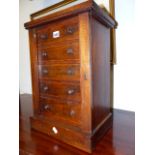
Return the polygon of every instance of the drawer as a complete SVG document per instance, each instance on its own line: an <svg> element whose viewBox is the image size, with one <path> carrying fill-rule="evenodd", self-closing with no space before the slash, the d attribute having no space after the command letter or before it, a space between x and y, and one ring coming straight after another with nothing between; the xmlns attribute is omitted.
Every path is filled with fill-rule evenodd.
<svg viewBox="0 0 155 155"><path fill-rule="evenodd" d="M50 24L43 26L37 29L36 30L37 41L38 47L46 47L51 45L51 43L55 43L61 41L65 41L79 39L79 34L78 21L78 17L75 17L68 19L54 22Z"/></svg>
<svg viewBox="0 0 155 155"><path fill-rule="evenodd" d="M58 65L52 64L54 65L39 65L39 78L42 79L58 80L64 80L75 81L79 81L80 79L80 66L78 65L68 64L70 65L66 64L62 65Z"/></svg>
<svg viewBox="0 0 155 155"><path fill-rule="evenodd" d="M39 85L40 89L40 93L43 95L56 96L56 97L65 98L67 100L73 100L80 101L81 99L80 94L81 96L80 91L80 87L79 83L75 83L71 82L73 83L66 82L66 83L59 81L61 82L47 81L44 80L40 81Z"/></svg>
<svg viewBox="0 0 155 155"><path fill-rule="evenodd" d="M48 135L61 141L76 147L81 148L84 150L89 149L90 149L91 144L90 141L90 137L85 135L86 134L81 133L79 128L74 128L65 126L61 124L60 123L62 122L46 121L42 119L36 118L32 117L34 118L31 118L31 127L36 130Z"/></svg>
<svg viewBox="0 0 155 155"><path fill-rule="evenodd" d="M55 98L48 98L40 97L40 114L47 118L46 119L50 120L57 119L65 121L76 124L80 124L80 112L81 106L80 102L71 101L67 100L62 100Z"/></svg>
<svg viewBox="0 0 155 155"><path fill-rule="evenodd" d="M46 46L38 47L38 58L39 62L45 61L56 60L72 60L76 59L79 60L79 46L78 41L74 41L70 42L69 41L67 42L61 42L58 44L51 45L47 47Z"/></svg>

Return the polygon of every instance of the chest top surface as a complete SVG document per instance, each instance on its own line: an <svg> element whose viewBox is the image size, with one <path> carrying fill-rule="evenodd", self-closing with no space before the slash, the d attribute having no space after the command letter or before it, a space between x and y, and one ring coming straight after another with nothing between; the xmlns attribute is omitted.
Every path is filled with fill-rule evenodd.
<svg viewBox="0 0 155 155"><path fill-rule="evenodd" d="M26 29L30 29L43 25L50 23L57 20L62 19L73 16L77 15L81 13L88 12L93 16L97 18L102 22L108 27L111 28L115 28L117 27L117 23L114 18L110 15L106 9L103 9L98 6L93 0L82 0L80 4L76 3L75 4L70 6L69 8L65 8L61 10L54 12L50 12L45 15L30 21L30 22L25 23L25 27ZM43 11L39 11L35 13L33 14L39 14ZM47 9L48 11L48 8Z"/></svg>

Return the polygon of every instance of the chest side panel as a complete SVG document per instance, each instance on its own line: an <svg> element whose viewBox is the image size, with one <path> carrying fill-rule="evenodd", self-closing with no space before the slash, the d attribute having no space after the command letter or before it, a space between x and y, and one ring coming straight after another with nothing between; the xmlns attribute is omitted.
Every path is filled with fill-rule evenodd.
<svg viewBox="0 0 155 155"><path fill-rule="evenodd" d="M93 129L97 128L99 126L104 123L104 120L109 116L110 112L110 30L95 19L92 18L92 36L93 34L92 43L92 77L93 83L92 81L93 89L93 114L92 112L93 120Z"/></svg>

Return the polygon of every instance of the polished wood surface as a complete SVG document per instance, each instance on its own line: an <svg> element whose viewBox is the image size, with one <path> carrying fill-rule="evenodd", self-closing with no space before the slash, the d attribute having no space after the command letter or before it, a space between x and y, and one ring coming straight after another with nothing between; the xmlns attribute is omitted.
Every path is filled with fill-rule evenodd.
<svg viewBox="0 0 155 155"><path fill-rule="evenodd" d="M52 120L56 120L61 121L68 122L73 125L75 124L76 126L79 125L80 125L80 117L81 103L76 101L67 100L61 100L57 98L52 98L40 97L40 105L41 103L40 115L41 115L47 118Z"/></svg>
<svg viewBox="0 0 155 155"><path fill-rule="evenodd" d="M35 29L31 29L30 31L29 29L29 39L30 49L31 53L30 51L31 68L31 81L35 83L33 85L32 83L32 88L33 100L33 104L34 114L37 114L39 109L39 97L38 99L39 93L39 86L38 82L34 82L34 81L38 81L38 63L37 59L38 60L36 52L37 50L37 39L35 33L36 35Z"/></svg>
<svg viewBox="0 0 155 155"><path fill-rule="evenodd" d="M107 116L111 113L110 108L110 29L108 29L105 27L98 21L93 18L92 19L91 25L92 29L92 36L93 34L92 43L92 77L93 91L92 96L93 94L93 129L95 129L98 125L102 123Z"/></svg>
<svg viewBox="0 0 155 155"><path fill-rule="evenodd" d="M87 1L82 3L68 8L57 12L46 16L29 22L25 23L25 28L27 29L34 28L34 27L43 25L48 23L54 21L70 16L71 13L73 17L74 16L80 13L92 11L92 12L94 16L95 17L99 19L108 27L117 27L117 23L113 17L107 12L107 10L100 8L93 0L89 0Z"/></svg>
<svg viewBox="0 0 155 155"><path fill-rule="evenodd" d="M89 140L87 137L87 136L80 132L79 128L75 128L73 131L73 126L69 126L68 124L66 128L64 123L59 121L59 122L54 121L56 120L49 121L48 119L46 122L45 118L43 119L39 119L39 117L35 118L34 116L32 119L31 117L31 127L36 130L46 134L47 135L53 138L60 140L60 141L65 143L71 145L77 148L83 148L83 150L87 151L87 147L88 148L90 147ZM62 125L63 123L63 127Z"/></svg>
<svg viewBox="0 0 155 155"><path fill-rule="evenodd" d="M80 65L81 63L80 72L80 82L81 80L80 86L81 90L82 106L81 115L82 129L86 132L90 134L91 134L92 130L91 109L92 101L91 97L92 91L91 68L91 37L90 22L89 13L84 13L79 15L79 27L80 51Z"/></svg>
<svg viewBox="0 0 155 155"><path fill-rule="evenodd" d="M80 81L80 65L74 64L63 64L63 65L58 64L54 64L52 65L40 65L39 68L39 78L42 79L53 80L70 81Z"/></svg>
<svg viewBox="0 0 155 155"><path fill-rule="evenodd" d="M58 43L59 46L60 42L59 44L60 41L66 42L64 41L71 41L77 39L78 39L78 16L77 16L66 19L60 20L50 23L46 25L40 26L42 27L37 27L36 30L37 41L38 47L47 47L51 46L51 43L55 43L54 44ZM52 35L54 35L53 33L57 31L59 31L60 36L59 37L55 37Z"/></svg>
<svg viewBox="0 0 155 155"><path fill-rule="evenodd" d="M62 82L49 81L45 80L47 81L41 81L40 84L40 94L46 96L52 96L50 97L54 96L59 97L63 99L72 100L80 101L81 99L80 95L81 96L79 83L67 82L69 83L65 82L66 83Z"/></svg>
<svg viewBox="0 0 155 155"><path fill-rule="evenodd" d="M47 62L55 60L59 61L64 60L62 61L71 60L79 60L79 45L77 40L72 40L70 41L66 41L65 44L61 42L58 42L58 46L57 44L55 45L51 44L53 45L50 44L49 46L45 47L44 46L38 47L38 58L39 63L42 63L42 61L46 61Z"/></svg>
<svg viewBox="0 0 155 155"><path fill-rule="evenodd" d="M20 155L88 155L88 153L86 153L75 148L60 142L41 133L33 130L31 130L29 117L33 115L32 102L32 96L27 94L23 94L25 95L20 95L20 126L19 149ZM132 112L124 111L115 109L114 112L113 126L100 141L93 152L92 155L134 155L135 153L135 114Z"/></svg>
<svg viewBox="0 0 155 155"><path fill-rule="evenodd" d="M79 5L73 7L78 14L75 15L70 7L60 12L65 11L69 13L64 17L55 13L55 18L53 15L31 21L31 22L25 24L30 33L30 38L32 79L34 114L31 118L31 127L36 130L44 133L48 135L87 152L91 153L98 141L112 126L113 116L110 104L110 29L117 26L116 22L106 11L101 9L94 1L88 1L88 3L84 2ZM72 101L73 102L72 106L67 104L62 106L60 99L68 102ZM71 57L69 56L76 52L76 57ZM84 12L80 9L86 8ZM54 97L56 102L52 102ZM76 107L76 102L80 102ZM45 20L49 17L48 22ZM71 40L73 44L70 45ZM66 52L67 56L63 54ZM40 98L47 98L43 100Z"/></svg>

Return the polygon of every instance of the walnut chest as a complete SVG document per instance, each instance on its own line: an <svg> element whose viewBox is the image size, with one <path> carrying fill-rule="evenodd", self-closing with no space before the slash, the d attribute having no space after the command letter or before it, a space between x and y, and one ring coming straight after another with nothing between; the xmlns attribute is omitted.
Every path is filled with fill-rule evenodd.
<svg viewBox="0 0 155 155"><path fill-rule="evenodd" d="M97 142L112 125L111 87L111 66L110 59L111 55L110 44L110 30L117 25L116 21L104 10L100 8L92 1L87 1L82 3L46 16L31 21L25 24L25 28L29 30L32 78L33 102L34 115L31 119L32 128L68 144L85 151L91 152Z"/></svg>

